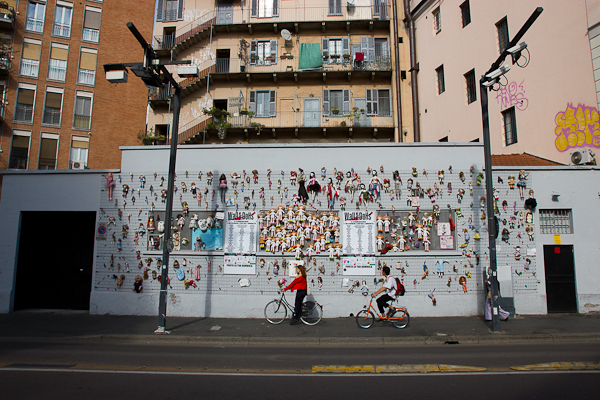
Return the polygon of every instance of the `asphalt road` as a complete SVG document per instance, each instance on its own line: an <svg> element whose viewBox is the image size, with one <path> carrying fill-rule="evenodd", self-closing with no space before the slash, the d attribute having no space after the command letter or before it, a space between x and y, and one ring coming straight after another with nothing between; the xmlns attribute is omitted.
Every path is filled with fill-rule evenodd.
<svg viewBox="0 0 600 400"><path fill-rule="evenodd" d="M556 362L586 362L597 365L600 358L600 342L578 343L539 343L476 345L449 345L393 347L278 347L205 347L185 345L129 344L65 341L0 340L0 379L3 399L126 399L139 398L182 399L186 398L227 399L265 399L348 398L399 397L481 399L551 399L558 398L597 399L598 369L586 371L518 371L510 367ZM434 372L436 366L462 366L459 370L450 368L443 372L423 373L425 367ZM374 373L373 367L388 368L385 373ZM417 368L416 372L397 372L407 368Z"/></svg>

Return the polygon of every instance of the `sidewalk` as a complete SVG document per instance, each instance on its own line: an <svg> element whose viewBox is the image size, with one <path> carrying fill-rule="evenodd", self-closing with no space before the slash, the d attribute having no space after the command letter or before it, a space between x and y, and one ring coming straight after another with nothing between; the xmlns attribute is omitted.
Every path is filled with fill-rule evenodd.
<svg viewBox="0 0 600 400"><path fill-rule="evenodd" d="M568 341L600 341L600 314L558 314L538 316L519 316L506 322L500 321L500 332L491 332L491 322L484 321L482 317L411 318L409 326L404 329L396 329L392 325L376 323L369 329L360 329L353 318L323 319L317 326L308 326L301 324L290 326L287 320L279 325L272 325L264 319L232 319L168 317L166 327L170 334L154 334L158 317L138 316L90 315L86 311L50 310L26 310L7 314L0 314L0 341L5 342L20 340L65 340L144 343L152 342L185 343L200 345L331 345L415 345L457 343L500 343Z"/></svg>

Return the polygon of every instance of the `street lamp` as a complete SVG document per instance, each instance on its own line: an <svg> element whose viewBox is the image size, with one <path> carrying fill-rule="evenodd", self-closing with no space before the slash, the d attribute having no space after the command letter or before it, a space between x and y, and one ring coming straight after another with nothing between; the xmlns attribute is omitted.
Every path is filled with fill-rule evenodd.
<svg viewBox="0 0 600 400"><path fill-rule="evenodd" d="M518 64L521 53L527 47L526 43L517 44L543 11L543 7L537 7L536 9L516 35L486 73L480 78L480 88L483 128L484 156L486 192L487 217L488 223L489 255L491 273L490 280L491 285L492 329L495 332L499 331L498 292L496 248L496 239L497 235L496 220L494 215L492 177L491 150L489 122L488 99L488 90L498 90L501 85L500 80L510 69L508 65L500 67L509 54L512 56L512 63L522 67L528 66L529 60L523 65Z"/></svg>
<svg viewBox="0 0 600 400"><path fill-rule="evenodd" d="M173 120L168 179L165 224L161 276L162 276L159 303L158 326L154 333L169 333L166 329L166 312L169 254L171 250L171 229L176 158L178 129L182 94L181 87L174 79L171 73L166 69L165 65L180 65L191 64L191 60L181 61L160 62L151 45L146 42L133 23L129 22L126 25L139 42L144 50L144 61L140 63L105 64L104 67L107 80L112 83L120 83L127 82L127 66L137 76L141 78L146 85L152 87L164 87L170 85L174 90ZM187 66L185 73L186 77L198 75L197 66Z"/></svg>

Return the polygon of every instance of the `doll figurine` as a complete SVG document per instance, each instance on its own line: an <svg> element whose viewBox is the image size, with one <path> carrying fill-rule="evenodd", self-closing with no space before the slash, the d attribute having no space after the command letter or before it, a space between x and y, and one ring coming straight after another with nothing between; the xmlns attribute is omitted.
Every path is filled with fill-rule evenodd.
<svg viewBox="0 0 600 400"><path fill-rule="evenodd" d="M306 203L308 199L308 194L305 185L305 175L302 169L299 169L300 173L297 178L298 184L298 195L299 199L302 203L306 204Z"/></svg>
<svg viewBox="0 0 600 400"><path fill-rule="evenodd" d="M113 190L116 185L116 183L113 177L113 173L108 173L107 175L103 175L106 179L105 185L107 189L107 193L108 199L110 202L112 200Z"/></svg>
<svg viewBox="0 0 600 400"><path fill-rule="evenodd" d="M333 183L332 178L328 178L328 183L326 188L326 192L328 203L328 207L333 210L334 205L334 201L337 196L338 198L338 195Z"/></svg>
<svg viewBox="0 0 600 400"><path fill-rule="evenodd" d="M373 170L371 180L369 186L369 192L373 200L378 199L380 198L380 194L383 186L381 179L377 176L377 171Z"/></svg>
<svg viewBox="0 0 600 400"><path fill-rule="evenodd" d="M521 200L524 200L525 190L527 185L526 180L529 173L525 173L525 171L524 170L520 170L518 175L518 179L517 186L519 188L519 192Z"/></svg>
<svg viewBox="0 0 600 400"><path fill-rule="evenodd" d="M238 181L240 177L237 172L233 172L235 173L230 174L231 178L232 187L237 189Z"/></svg>
<svg viewBox="0 0 600 400"><path fill-rule="evenodd" d="M147 231L150 232L154 232L155 228L155 219L153 215L151 213L148 218L147 225Z"/></svg>
<svg viewBox="0 0 600 400"><path fill-rule="evenodd" d="M135 279L134 285L132 289L133 290L137 293L140 293L143 288L142 283L143 283L143 279L141 275L137 275Z"/></svg>
<svg viewBox="0 0 600 400"><path fill-rule="evenodd" d="M211 186L212 185L213 175L211 171L210 171L206 173L207 177L207 185Z"/></svg>
<svg viewBox="0 0 600 400"><path fill-rule="evenodd" d="M312 195L312 202L314 203L316 199L316 197L321 188L320 184L319 184L314 172L311 172L309 176L309 180L307 186L308 190Z"/></svg>
<svg viewBox="0 0 600 400"><path fill-rule="evenodd" d="M227 181L226 177L224 173L222 173L219 179L219 186L221 197L221 202L225 203L225 195L227 188Z"/></svg>

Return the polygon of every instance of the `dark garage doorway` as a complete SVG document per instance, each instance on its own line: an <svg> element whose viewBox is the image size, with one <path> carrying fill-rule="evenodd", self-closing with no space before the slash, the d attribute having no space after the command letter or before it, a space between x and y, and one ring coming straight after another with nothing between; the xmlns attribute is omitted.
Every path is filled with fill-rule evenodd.
<svg viewBox="0 0 600 400"><path fill-rule="evenodd" d="M544 245L544 261L547 303L548 313L577 313L577 299L575 283L574 258L573 245Z"/></svg>
<svg viewBox="0 0 600 400"><path fill-rule="evenodd" d="M14 307L14 311L33 308L89 310L92 277L96 216L95 212L45 212L22 212L19 238Z"/></svg>

